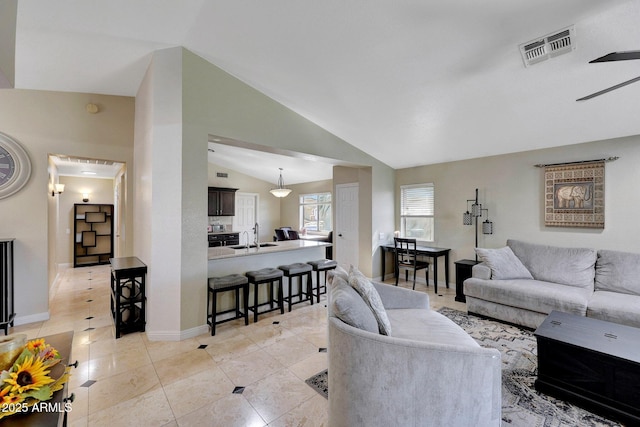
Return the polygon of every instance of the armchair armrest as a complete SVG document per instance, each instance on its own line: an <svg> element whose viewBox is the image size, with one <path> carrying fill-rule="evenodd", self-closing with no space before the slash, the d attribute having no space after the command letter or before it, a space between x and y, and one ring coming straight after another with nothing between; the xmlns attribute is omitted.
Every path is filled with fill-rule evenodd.
<svg viewBox="0 0 640 427"><path fill-rule="evenodd" d="M501 426L501 358L499 350L481 347L431 343L391 337L356 329L333 317L329 317L329 354L328 358L329 394L329 425L336 427L345 427L357 425L412 425L439 426L448 425ZM455 403L450 405L450 396L455 396Z"/></svg>
<svg viewBox="0 0 640 427"><path fill-rule="evenodd" d="M472 267L472 277L480 279L489 280L491 279L491 270L489 266L488 266L484 263L479 263L481 264L477 264Z"/></svg>
<svg viewBox="0 0 640 427"><path fill-rule="evenodd" d="M429 309L429 296L425 293L386 284L372 282L379 294L385 309L406 309L410 308Z"/></svg>

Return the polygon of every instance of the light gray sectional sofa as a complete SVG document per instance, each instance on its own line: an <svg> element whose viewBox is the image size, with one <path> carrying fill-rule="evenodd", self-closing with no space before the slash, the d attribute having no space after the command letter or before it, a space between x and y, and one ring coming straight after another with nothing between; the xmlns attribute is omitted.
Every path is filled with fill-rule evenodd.
<svg viewBox="0 0 640 427"><path fill-rule="evenodd" d="M477 249L478 256L483 262L473 267L472 277L464 281L464 291L469 312L536 329L551 311L556 310L636 327L640 327L640 254L608 250L598 250L586 248L568 248L535 244L509 239L506 247L498 249Z"/></svg>
<svg viewBox="0 0 640 427"><path fill-rule="evenodd" d="M361 283L367 279L357 273L337 269L329 277L329 340L328 357L329 425L333 427L369 426L499 426L501 421L501 357L497 350L480 347L468 334L452 321L429 308L428 294L383 284ZM366 301L373 296L382 306L372 305Z"/></svg>

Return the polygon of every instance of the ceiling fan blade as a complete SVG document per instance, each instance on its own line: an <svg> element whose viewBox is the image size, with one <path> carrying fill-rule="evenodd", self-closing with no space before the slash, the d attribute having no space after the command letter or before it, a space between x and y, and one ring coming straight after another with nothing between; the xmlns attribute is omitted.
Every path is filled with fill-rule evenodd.
<svg viewBox="0 0 640 427"><path fill-rule="evenodd" d="M636 82L640 81L640 76L637 77L629 80L618 84L600 91L594 93L586 96L582 98L575 100L577 101L581 101L590 99L604 94Z"/></svg>
<svg viewBox="0 0 640 427"><path fill-rule="evenodd" d="M640 59L640 50L636 50L632 51L613 52L593 60L588 63L608 62L610 61L631 60Z"/></svg>

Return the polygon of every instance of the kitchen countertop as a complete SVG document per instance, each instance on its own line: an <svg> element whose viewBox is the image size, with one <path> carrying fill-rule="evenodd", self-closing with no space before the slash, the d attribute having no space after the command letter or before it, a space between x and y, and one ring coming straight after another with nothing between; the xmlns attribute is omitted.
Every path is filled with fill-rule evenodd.
<svg viewBox="0 0 640 427"><path fill-rule="evenodd" d="M287 240L289 241L266 242L262 242L262 244L266 243L274 246L244 249L234 249L230 247L214 247L208 248L208 259L211 260L248 256L261 255L286 251L300 250L301 249L322 247L331 246L331 244L326 242L311 241L305 240Z"/></svg>
<svg viewBox="0 0 640 427"><path fill-rule="evenodd" d="M231 230L232 231L216 231L208 232L208 235L221 234L240 234L238 233L240 232Z"/></svg>

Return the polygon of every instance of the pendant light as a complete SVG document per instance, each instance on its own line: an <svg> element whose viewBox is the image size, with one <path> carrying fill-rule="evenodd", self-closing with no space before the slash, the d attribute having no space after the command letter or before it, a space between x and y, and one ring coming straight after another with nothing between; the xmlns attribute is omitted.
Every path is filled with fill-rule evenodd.
<svg viewBox="0 0 640 427"><path fill-rule="evenodd" d="M278 187L270 190L270 193L274 195L275 197L282 198L288 196L289 194L292 190L287 188L285 188L283 179L282 174L282 168L279 168L280 172L279 178L278 181Z"/></svg>

